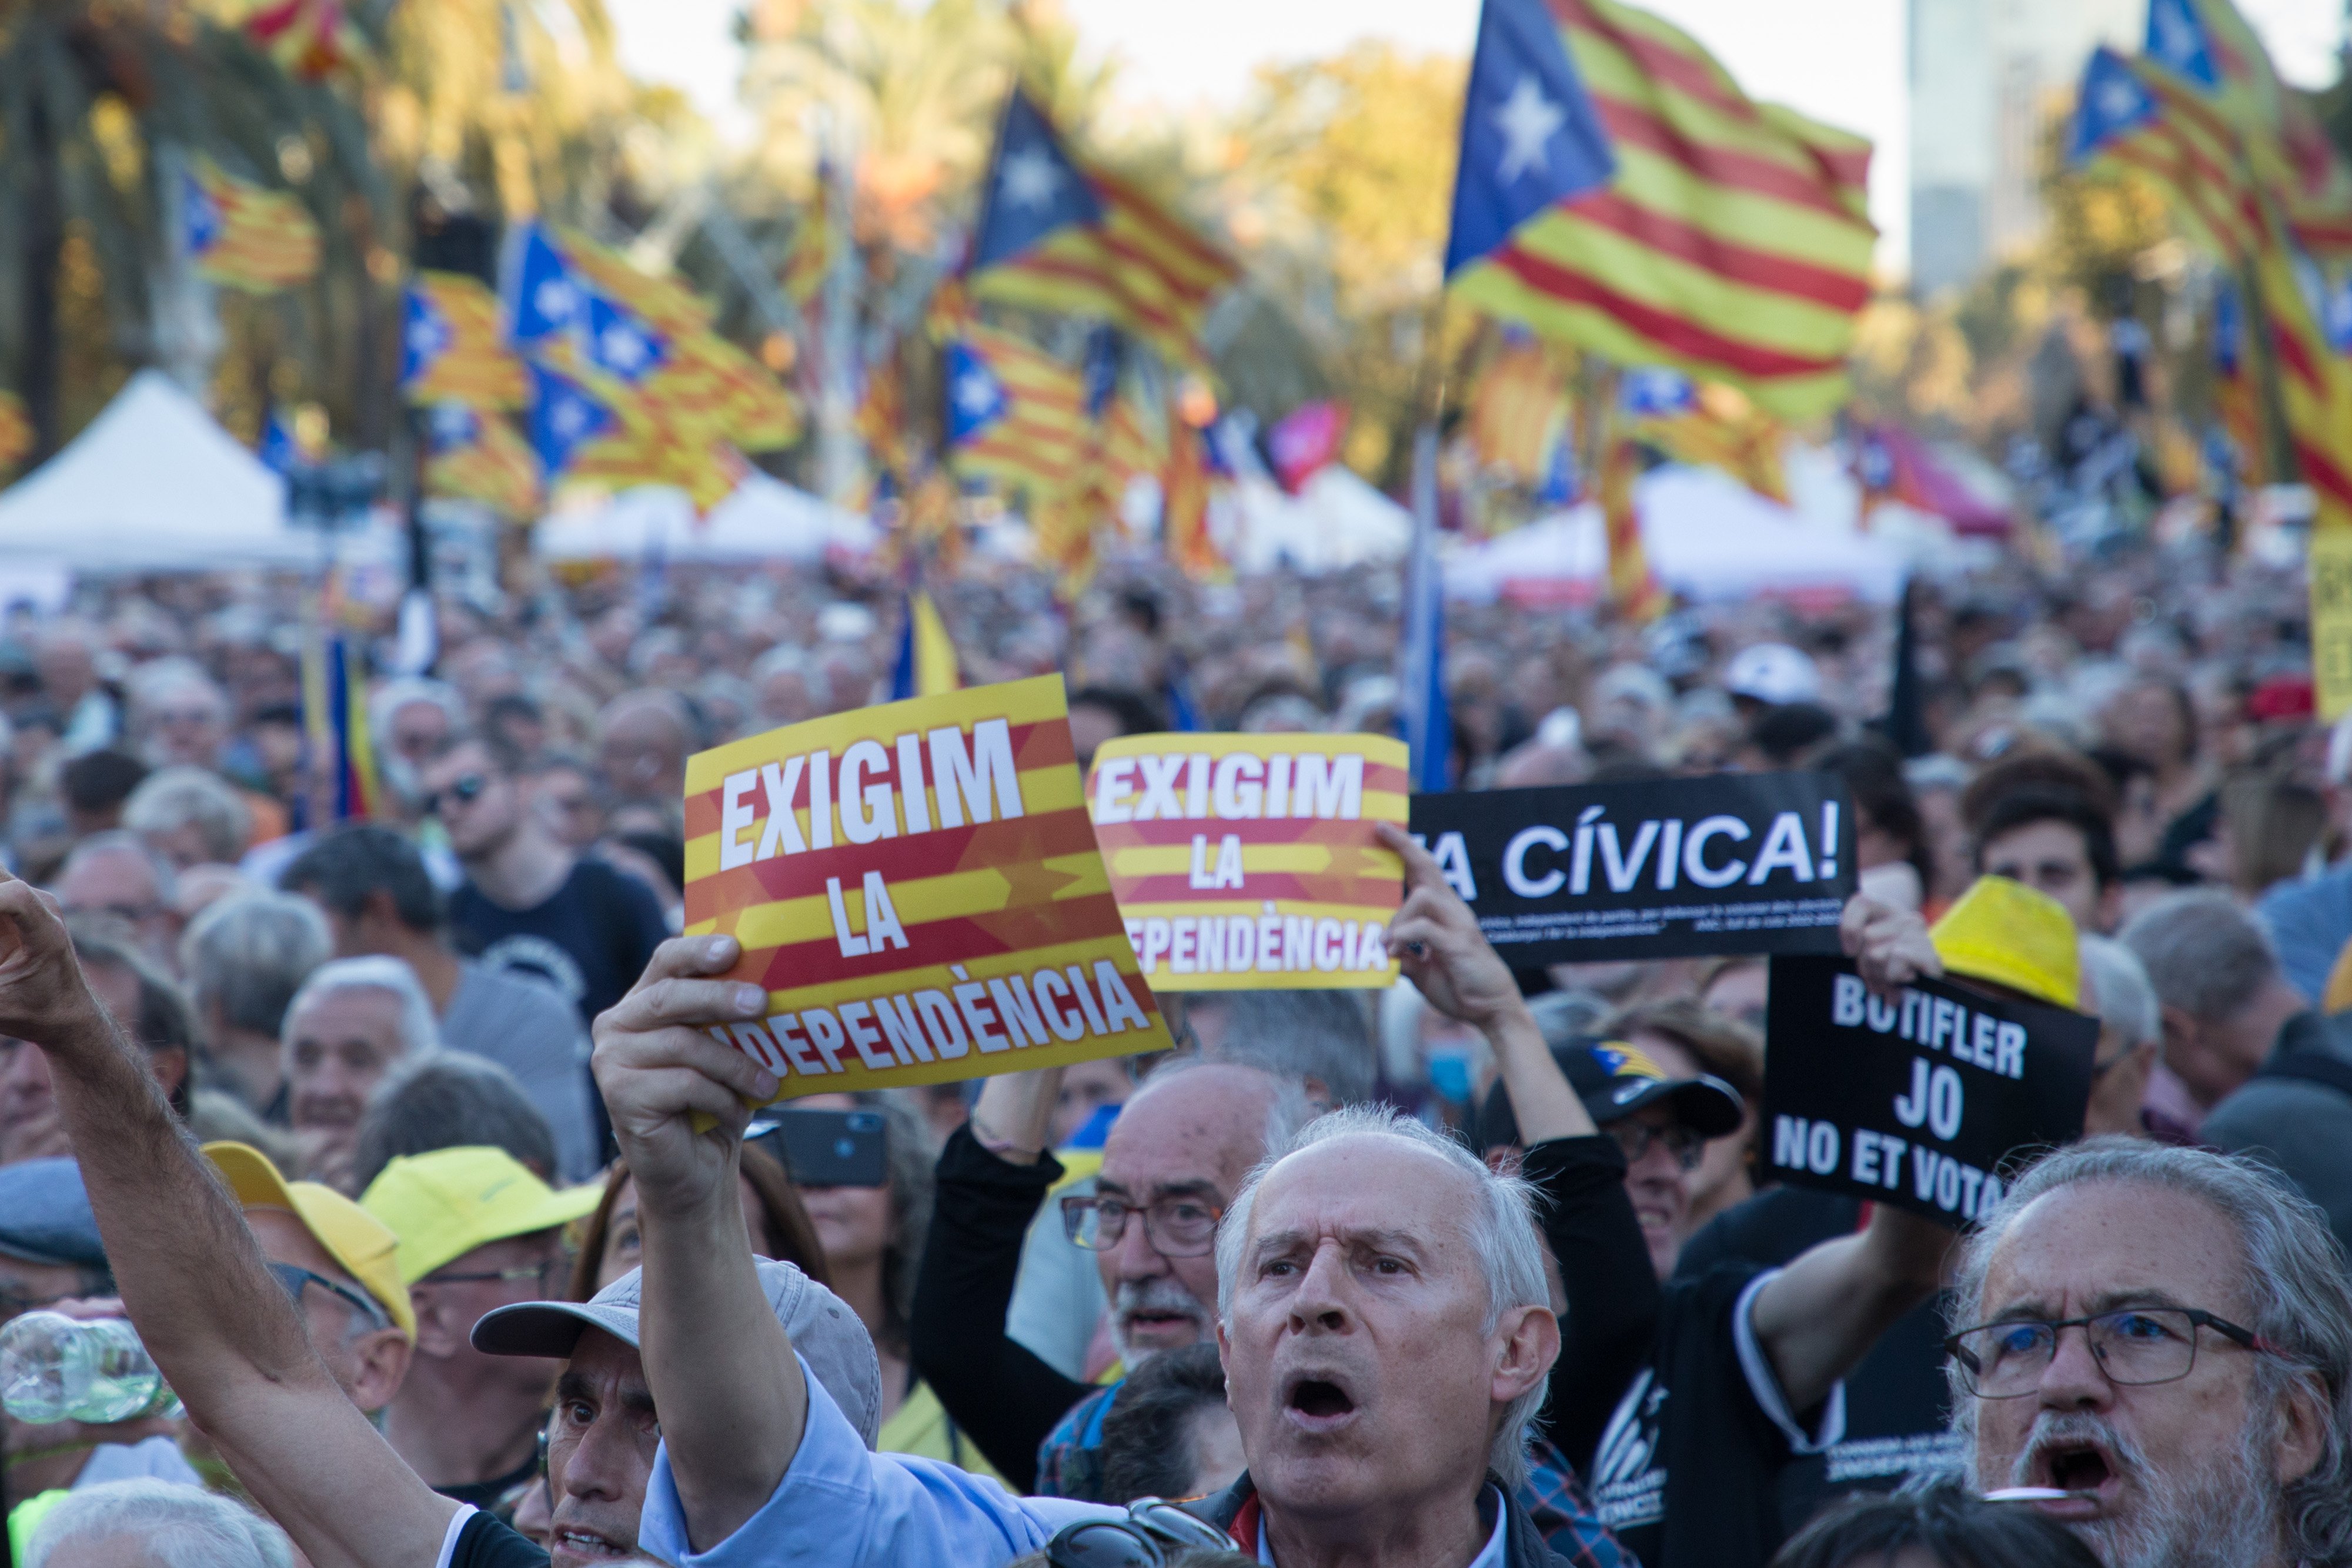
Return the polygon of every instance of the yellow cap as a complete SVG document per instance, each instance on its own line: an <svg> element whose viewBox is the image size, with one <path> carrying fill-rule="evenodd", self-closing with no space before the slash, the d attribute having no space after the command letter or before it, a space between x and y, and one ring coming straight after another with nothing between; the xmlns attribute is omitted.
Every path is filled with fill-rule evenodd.
<svg viewBox="0 0 2352 1568"><path fill-rule="evenodd" d="M504 1150L490 1146L461 1146L392 1159L362 1196L361 1206L397 1235L399 1276L410 1284L469 1251L491 1242L562 1226L593 1210L602 1197L601 1183L554 1191Z"/></svg>
<svg viewBox="0 0 2352 1568"><path fill-rule="evenodd" d="M2079 1003L2080 960L2077 930L2064 907L2048 895L2006 877L1980 876L1929 930L1930 937L1948 974L2006 987L2043 1001L2072 1009Z"/></svg>
<svg viewBox="0 0 2352 1568"><path fill-rule="evenodd" d="M330 1256L383 1308L395 1324L413 1337L416 1330L413 1308L394 1258L399 1240L390 1229L346 1197L320 1184L304 1181L288 1183L268 1156L247 1144L225 1141L205 1145L202 1151L225 1177L241 1207L276 1207L292 1212Z"/></svg>

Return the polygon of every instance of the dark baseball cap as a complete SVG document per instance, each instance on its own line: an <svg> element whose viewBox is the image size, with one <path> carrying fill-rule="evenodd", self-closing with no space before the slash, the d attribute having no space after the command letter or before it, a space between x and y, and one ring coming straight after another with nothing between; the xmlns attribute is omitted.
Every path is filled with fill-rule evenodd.
<svg viewBox="0 0 2352 1568"><path fill-rule="evenodd" d="M1743 1102L1730 1085L1710 1074L1678 1079L1669 1076L1649 1054L1623 1040L1586 1038L1553 1047L1551 1052L1597 1126L1606 1127L1655 1103L1668 1103L1681 1122L1709 1140L1737 1130L1744 1113ZM1490 1092L1478 1118L1479 1143L1486 1148L1520 1143L1519 1129L1505 1087L1498 1082Z"/></svg>

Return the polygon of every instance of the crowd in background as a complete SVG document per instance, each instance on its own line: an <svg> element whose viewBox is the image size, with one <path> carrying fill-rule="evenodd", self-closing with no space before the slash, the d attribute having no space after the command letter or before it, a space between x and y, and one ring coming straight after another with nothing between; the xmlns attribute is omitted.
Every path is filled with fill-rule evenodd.
<svg viewBox="0 0 2352 1568"><path fill-rule="evenodd" d="M706 746L889 697L899 631L895 597L820 574L669 570L541 583L493 603L443 601L432 674L375 676L364 704L378 796L371 821L327 823L304 693L299 586L230 576L85 583L68 614L14 613L0 630L0 814L9 867L54 895L89 986L227 1184L341 1393L436 1492L502 1517L569 1564L636 1554L656 1435L644 1375L585 1365L590 1328L637 1355L643 1204L590 1038L682 924L684 764ZM740 1205L750 1250L830 1290L871 1340L875 1381L833 1373L788 1321L814 1378L869 1444L1036 1494L1100 1502L1220 1494L1254 1458L1214 1345L1226 1221L1258 1165L1328 1112L1386 1106L1542 1192L1543 1293L1562 1324L1557 1364L1528 1388L1532 1446L1495 1471L1532 1539L1581 1568L1827 1564L1826 1528L1973 1563L2076 1561L2081 1544L1945 1489L1891 1503L1841 1503L1967 1464L1979 1387L1944 1368L1954 1301L1981 1286L1926 1228L1773 1185L1758 1154L1769 968L1752 957L1515 970L1507 999L1479 991L1467 948L1386 993L1231 993L1169 1005L1175 1056L796 1103L881 1114L888 1159L879 1186L797 1184L765 1141L743 1150ZM2183 1186L2232 1218L2299 1192L2352 1239L2352 729L2316 719L2299 574L2192 545L2129 549L2062 574L2011 553L1911 590L1899 612L1855 604L1685 607L1643 628L1582 607L1451 606L1445 667L1459 789L1791 768L1836 772L1856 812L1862 894L1848 925L1913 965L2096 1015L2102 1027L2086 1129L2111 1165L2050 1177ZM1066 612L1026 570L977 561L939 594L967 684L1062 671L1082 759L1108 737L1166 728L1393 731L1400 593L1392 570L1197 585L1141 567L1111 571ZM47 1042L0 1037L0 1315L109 1295L126 1270L94 1220ZM0 1427L16 1551L78 1491L127 1483L112 1520L178 1517L159 1483L267 1491L185 1423L149 1416L122 1427ZM2352 1562L2352 1524L2295 1504L2265 1556L2140 1555L2139 1523L2086 1525L2081 1538L2104 1563ZM2138 1453L2106 1433L2021 1453L2019 1481L2169 1475L2163 1439ZM2165 1166L2163 1150L2256 1151L2288 1184L2247 1196L2202 1166ZM2328 1485L2342 1480L2346 1368L2320 1358Z"/></svg>

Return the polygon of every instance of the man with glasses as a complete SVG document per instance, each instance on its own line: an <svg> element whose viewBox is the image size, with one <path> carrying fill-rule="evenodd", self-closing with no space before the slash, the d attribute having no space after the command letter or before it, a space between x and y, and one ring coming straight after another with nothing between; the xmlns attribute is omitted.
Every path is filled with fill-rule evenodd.
<svg viewBox="0 0 2352 1568"><path fill-rule="evenodd" d="M558 1363L488 1354L476 1348L469 1335L478 1321L502 1306L546 1298L565 1263L560 1228L593 1208L601 1192L593 1186L552 1191L503 1149L457 1146L392 1160L369 1186L361 1205L398 1238L397 1267L416 1304L416 1356L408 1379L386 1413L384 1434L404 1459L442 1494L488 1509L536 1475L535 1443Z"/></svg>
<svg viewBox="0 0 2352 1568"><path fill-rule="evenodd" d="M440 820L467 879L448 899L449 921L459 946L491 967L527 971L556 986L589 1022L627 991L668 931L656 894L641 882L601 861L581 856L559 841L541 814L532 809L516 775L517 760L488 739L462 738L422 771L427 812Z"/></svg>
<svg viewBox="0 0 2352 1568"><path fill-rule="evenodd" d="M2109 1567L2315 1568L2352 1563L2352 1286L2323 1215L2263 1166L2209 1152L2110 1136L2063 1149L2023 1174L1966 1243L1953 1293L1948 1376L1979 1487L2035 1489L2031 1505L2070 1525Z"/></svg>
<svg viewBox="0 0 2352 1568"><path fill-rule="evenodd" d="M317 1182L288 1182L267 1155L245 1144L218 1141L202 1150L227 1184L262 1249L268 1270L299 1310L310 1337L337 1385L359 1409L373 1416L394 1400L410 1370L417 1321L395 1263L396 1239L383 1225L346 1197Z"/></svg>

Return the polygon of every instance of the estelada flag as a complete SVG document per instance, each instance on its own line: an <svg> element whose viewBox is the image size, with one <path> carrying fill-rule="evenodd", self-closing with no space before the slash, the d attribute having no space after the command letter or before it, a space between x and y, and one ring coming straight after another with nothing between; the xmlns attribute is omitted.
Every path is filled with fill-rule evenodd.
<svg viewBox="0 0 2352 1568"><path fill-rule="evenodd" d="M1097 749L1087 798L1127 930L1150 984L1158 990L1386 988L1396 977L1383 940L1402 895L1401 862L1373 836L1376 822L1406 823L1409 783L1405 744L1378 736L1160 734L1118 737Z"/></svg>
<svg viewBox="0 0 2352 1568"><path fill-rule="evenodd" d="M711 1030L782 1077L781 1099L829 1091L941 1082L1171 1048L1171 1040L1122 926L1080 789L1061 677L1050 675L855 710L740 740L689 758L686 784L686 934L731 933L745 950L730 977L763 986L772 999L764 1019Z"/></svg>
<svg viewBox="0 0 2352 1568"><path fill-rule="evenodd" d="M192 159L183 177L179 205L182 241L197 273L210 281L252 292L271 292L305 282L317 273L320 236L310 214L296 198L234 177L205 158Z"/></svg>
<svg viewBox="0 0 2352 1568"><path fill-rule="evenodd" d="M476 409L514 409L523 404L528 389L522 365L505 341L497 296L482 282L465 275L426 270L417 273L404 294L400 384L404 398L417 405L458 402Z"/></svg>

